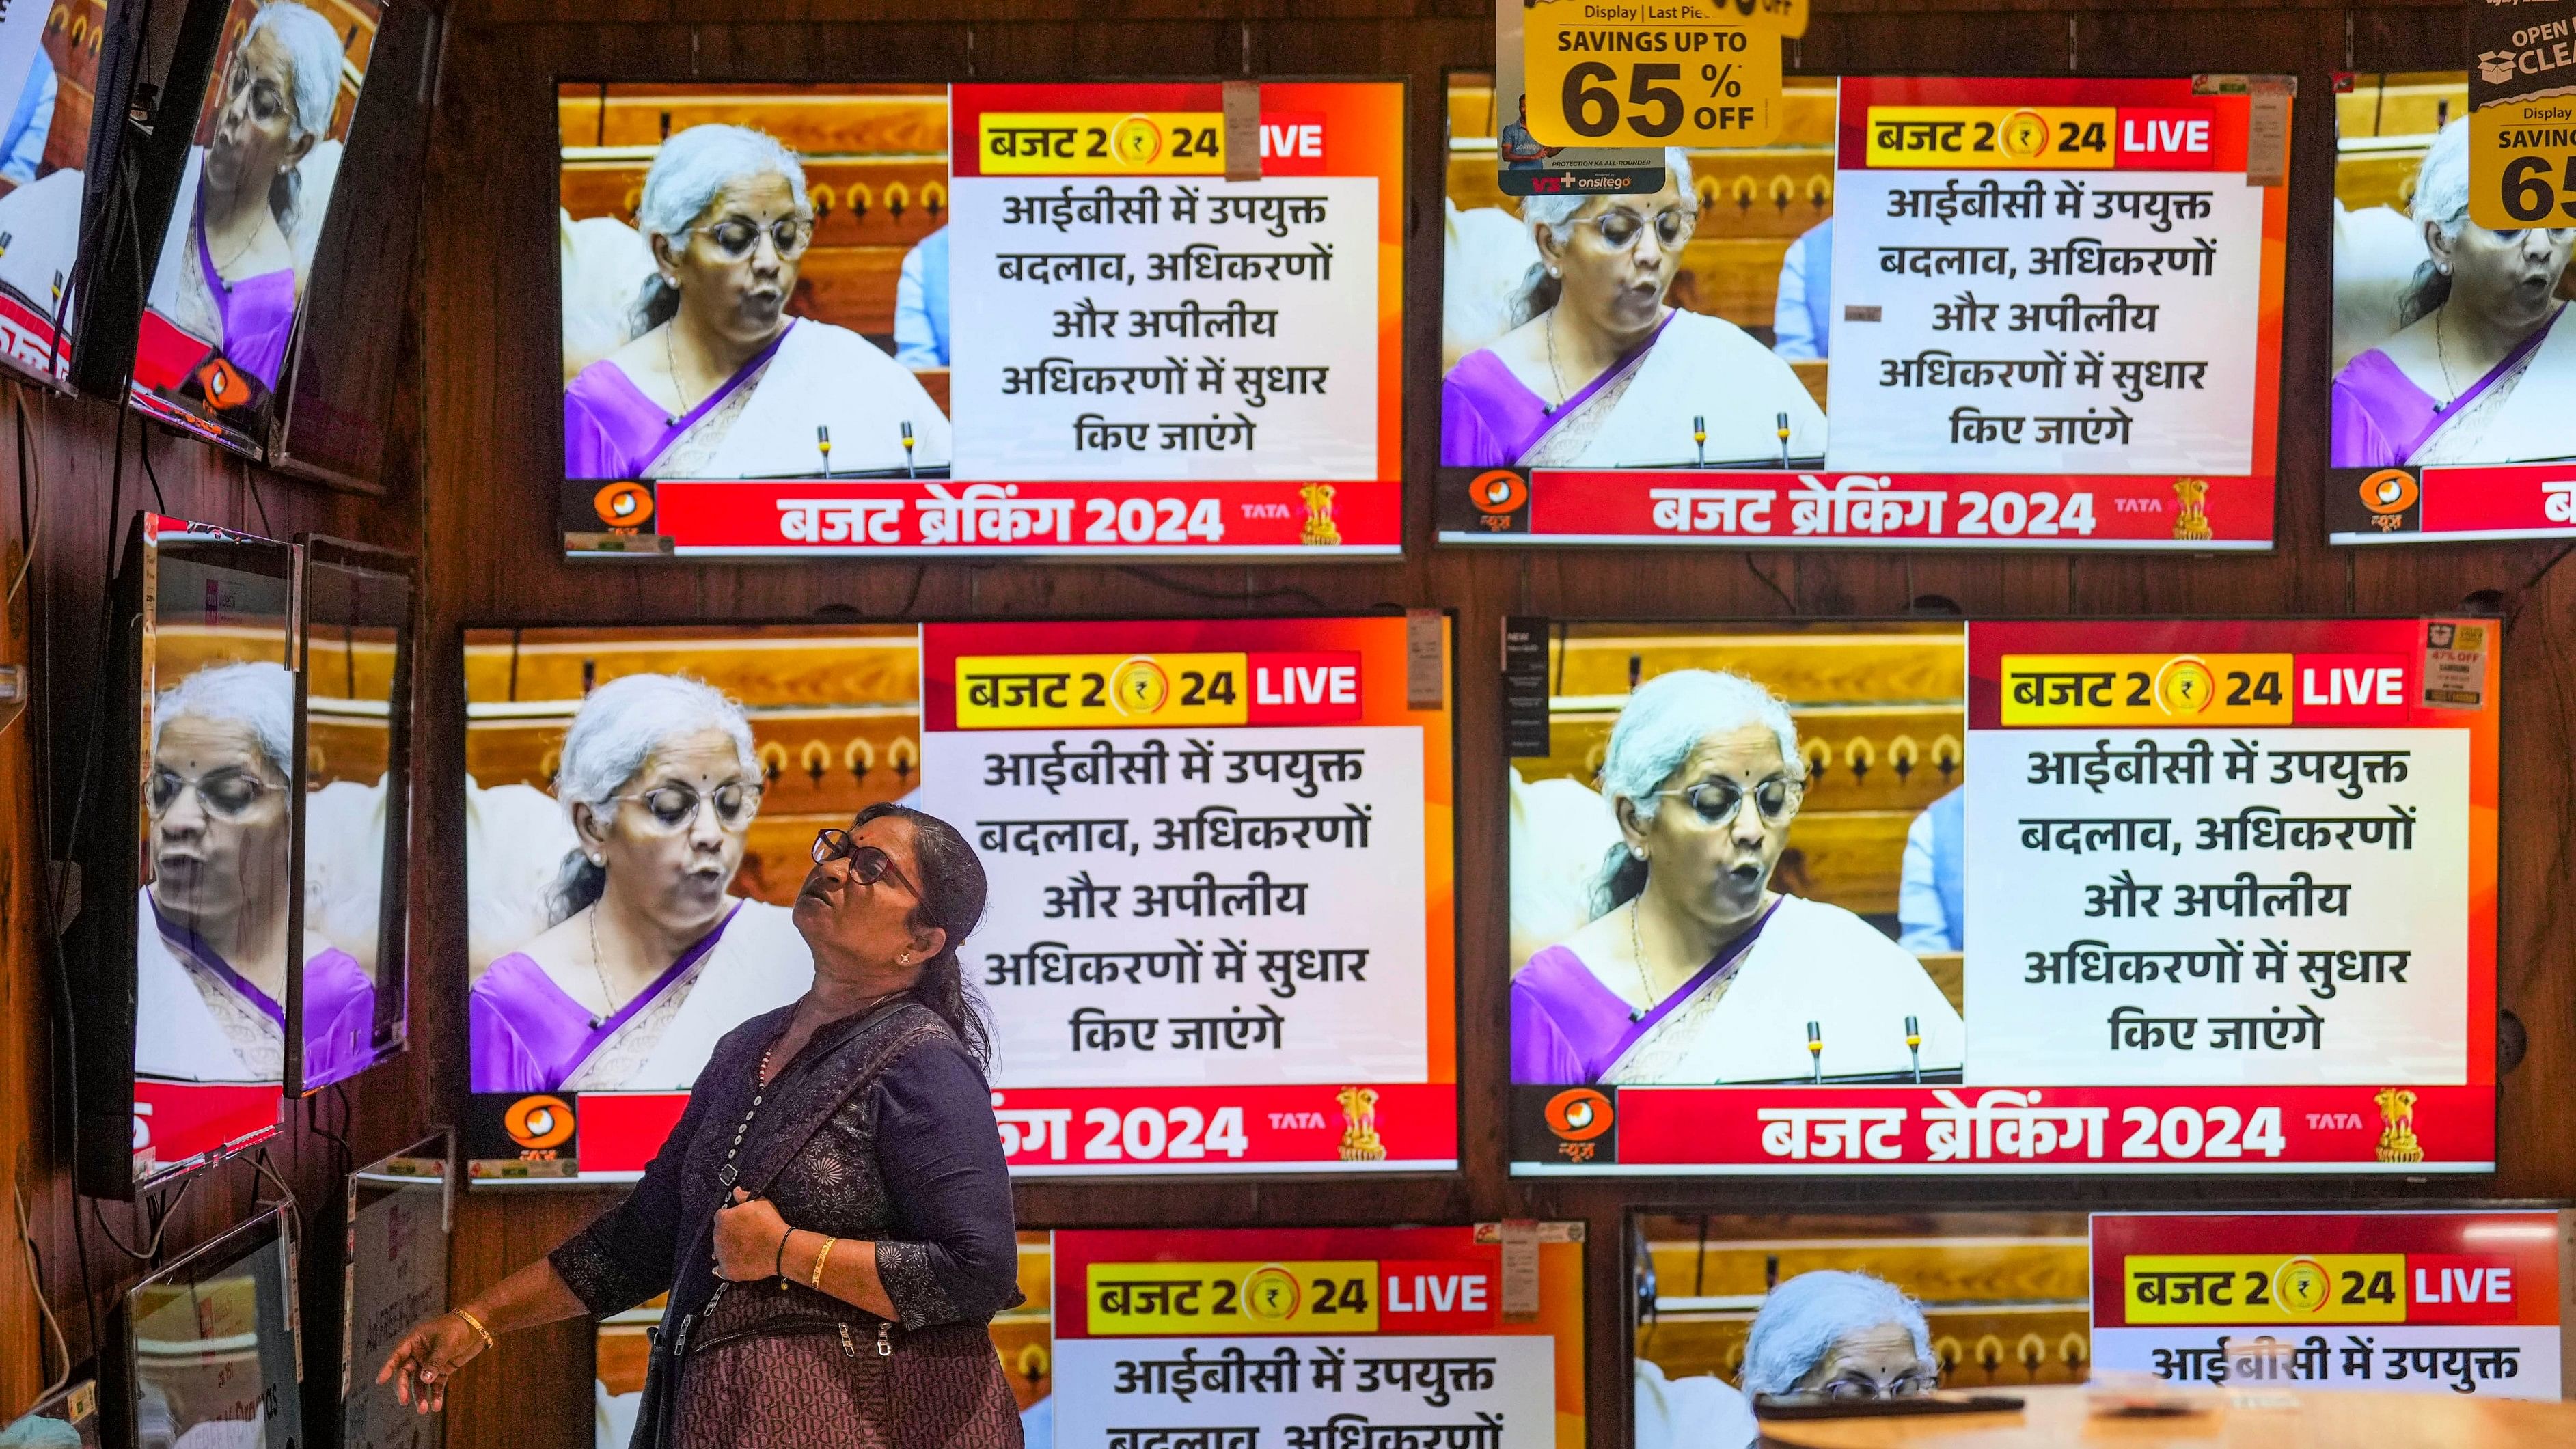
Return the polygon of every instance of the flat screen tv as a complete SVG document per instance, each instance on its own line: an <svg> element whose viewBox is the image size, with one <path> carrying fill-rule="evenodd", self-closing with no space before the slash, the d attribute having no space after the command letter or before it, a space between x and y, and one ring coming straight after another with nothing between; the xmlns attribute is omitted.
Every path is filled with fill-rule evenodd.
<svg viewBox="0 0 2576 1449"><path fill-rule="evenodd" d="M296 1244L286 1210L274 1207L146 1278L123 1296L114 1339L104 1356L116 1377L103 1388L109 1443L124 1445L242 1446L246 1449L300 1449L305 1442L300 1394L300 1330L296 1304Z"/></svg>
<svg viewBox="0 0 2576 1449"><path fill-rule="evenodd" d="M995 1100L1013 1171L1026 1175L1441 1171L1457 1162L1451 711L1447 619L1427 613L1321 617L469 630L465 641L469 1171L479 1181L636 1177L663 1142L718 1037L804 993L814 968L796 919L821 832L881 803L915 806L965 833L987 872L990 904L959 965L991 1011Z"/></svg>
<svg viewBox="0 0 2576 1449"><path fill-rule="evenodd" d="M1511 975L1511 1155L1515 1173L2381 1175L2490 1172L2495 1163L2500 623L2484 618L2264 619L1510 622L1505 647L1511 769Z"/></svg>
<svg viewBox="0 0 2576 1449"><path fill-rule="evenodd" d="M407 884L411 631L415 561L409 556L312 534L299 538L297 749L302 820L297 862L305 953L290 981L290 1018L303 1024L292 1038L291 1091L301 1095L346 1079L402 1049L407 1038Z"/></svg>
<svg viewBox="0 0 2576 1449"><path fill-rule="evenodd" d="M239 1149L277 1130L286 1078L289 1008L302 912L292 856L299 811L293 545L147 513L133 521L115 583L117 627L98 752L82 801L84 907L75 922L72 987L79 1106L75 1161L82 1191L113 1198Z"/></svg>
<svg viewBox="0 0 2576 1449"><path fill-rule="evenodd" d="M277 417L285 369L383 12L378 0L229 0L188 144L178 161L174 198L147 253L148 286L132 356L131 397L135 406L157 420L238 451L264 457Z"/></svg>

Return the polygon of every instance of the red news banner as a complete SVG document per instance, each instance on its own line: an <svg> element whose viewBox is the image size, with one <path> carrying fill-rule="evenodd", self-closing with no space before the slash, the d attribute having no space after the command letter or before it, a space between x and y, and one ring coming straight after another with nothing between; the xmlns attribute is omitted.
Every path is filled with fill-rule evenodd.
<svg viewBox="0 0 2576 1449"><path fill-rule="evenodd" d="M1545 434L1517 459L1472 458L1444 444L1440 522L1442 541L2063 549L2264 549L2272 542L2279 341L2286 227L2287 89L2260 77L2150 80L1843 79L1828 281L1805 240L1807 287L1831 286L1822 355L1799 364L1801 379L1828 378L1825 417L1785 409L1747 421L1729 396L1668 396L1650 387L1653 342L1620 401L1584 401L1569 414L1605 412L1589 442L1550 448ZM1726 235L1724 212L1699 217L1698 238ZM1629 418L1642 398L1656 398L1668 416Z"/></svg>

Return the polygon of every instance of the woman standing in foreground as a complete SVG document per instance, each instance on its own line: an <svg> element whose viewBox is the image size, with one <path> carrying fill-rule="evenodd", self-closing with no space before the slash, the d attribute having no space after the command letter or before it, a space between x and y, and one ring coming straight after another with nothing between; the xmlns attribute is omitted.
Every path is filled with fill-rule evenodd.
<svg viewBox="0 0 2576 1449"><path fill-rule="evenodd" d="M606 1316L670 1291L634 1439L637 1449L808 1449L909 1444L1014 1449L1022 1442L1015 1405L985 1325L993 1313L1018 1301L1013 1202L984 1076L989 1038L962 978L958 949L983 913L987 881L970 845L943 820L884 803L861 812L850 831L823 830L793 918L815 956L815 984L796 1004L751 1019L718 1044L681 1120L631 1196L550 1255L447 1313L422 1321L397 1344L377 1376L426 1413L441 1408L452 1375L502 1333L583 1314Z"/></svg>

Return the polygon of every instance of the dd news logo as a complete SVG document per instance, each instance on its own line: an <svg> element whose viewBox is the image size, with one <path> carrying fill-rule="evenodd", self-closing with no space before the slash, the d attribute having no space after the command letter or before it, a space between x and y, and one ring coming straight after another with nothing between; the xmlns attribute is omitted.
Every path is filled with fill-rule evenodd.
<svg viewBox="0 0 2576 1449"><path fill-rule="evenodd" d="M573 1137L578 1122L571 1103L558 1096L541 1094L519 1098L505 1109L502 1119L503 1130L520 1150L523 1160L550 1161L557 1159L559 1150Z"/></svg>
<svg viewBox="0 0 2576 1449"><path fill-rule="evenodd" d="M1600 1138L1615 1124L1615 1110L1609 1096L1587 1086L1564 1090L1548 1100L1543 1110L1544 1121L1558 1141L1558 1153L1572 1163L1585 1163L1594 1159Z"/></svg>

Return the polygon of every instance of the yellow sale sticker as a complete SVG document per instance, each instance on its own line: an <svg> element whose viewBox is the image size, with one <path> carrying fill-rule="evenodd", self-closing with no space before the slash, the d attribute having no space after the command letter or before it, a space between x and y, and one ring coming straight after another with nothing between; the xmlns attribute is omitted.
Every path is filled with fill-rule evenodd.
<svg viewBox="0 0 2576 1449"><path fill-rule="evenodd" d="M1222 112L1133 113L987 112L979 117L979 166L985 175L1037 175L1056 174L1219 175L1224 171Z"/></svg>
<svg viewBox="0 0 2576 1449"><path fill-rule="evenodd" d="M2001 720L2005 726L2097 726L2286 725L2292 723L2292 654L2078 655L2007 655L2002 659Z"/></svg>
<svg viewBox="0 0 2576 1449"><path fill-rule="evenodd" d="M2399 1323L2406 1317L2405 1259L2403 1254L2329 1254L2271 1255L2130 1256L2123 1261L2123 1289L2127 1319L2130 1324L2240 1324L2268 1322Z"/></svg>
<svg viewBox="0 0 2576 1449"><path fill-rule="evenodd" d="M1248 716L1245 654L1173 653L1120 655L963 656L956 660L957 727L961 729L1242 725Z"/></svg>
<svg viewBox="0 0 2576 1449"><path fill-rule="evenodd" d="M1374 1333L1378 1327L1377 1264L1372 1261L1300 1261L1290 1262L1148 1263L1094 1263L1089 1266L1086 1297L1088 1330L1092 1335L1264 1334Z"/></svg>
<svg viewBox="0 0 2576 1449"><path fill-rule="evenodd" d="M2112 107L1992 106L1870 106L1867 113L1867 163L1871 168L2006 169L2080 170L2113 168L2116 112Z"/></svg>
<svg viewBox="0 0 2576 1449"><path fill-rule="evenodd" d="M1523 11L1523 71L1529 130L1536 143L1552 147L1744 147L1768 144L1781 129L1782 38L1794 7L1731 0L1538 0Z"/></svg>

